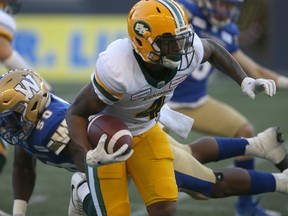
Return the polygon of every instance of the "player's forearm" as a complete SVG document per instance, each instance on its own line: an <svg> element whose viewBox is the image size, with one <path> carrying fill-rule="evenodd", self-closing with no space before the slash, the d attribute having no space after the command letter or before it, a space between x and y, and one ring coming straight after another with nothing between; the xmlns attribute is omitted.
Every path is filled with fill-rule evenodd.
<svg viewBox="0 0 288 216"><path fill-rule="evenodd" d="M262 78L271 79L275 81L276 85L278 90L288 90L288 77L287 77L283 75L278 74L275 72L267 68L260 66L259 66L256 71L254 76L251 77L256 78Z"/></svg>
<svg viewBox="0 0 288 216"><path fill-rule="evenodd" d="M36 174L33 170L29 170L24 168L13 168L13 174L12 178L13 188L13 192L14 200L17 199L24 200L27 202L28 202L33 192L35 184L36 178Z"/></svg>
<svg viewBox="0 0 288 216"><path fill-rule="evenodd" d="M73 110L68 110L66 114L66 118L70 139L71 139L68 145L68 151L77 167L79 171L84 172L85 172L85 160L87 152L91 149L92 149L92 145L91 145L87 134L88 120L88 119L82 117L77 115L73 114Z"/></svg>
<svg viewBox="0 0 288 216"><path fill-rule="evenodd" d="M78 145L81 146L86 146L87 150L87 151L91 149L91 147L87 133L88 121L88 116L87 119L78 115L74 114L73 110L69 109L68 110L66 114L66 118L69 134L70 137L72 141L71 146L72 146L75 147ZM73 146L73 143L75 143L75 145Z"/></svg>
<svg viewBox="0 0 288 216"><path fill-rule="evenodd" d="M27 208L28 202L33 192L35 184L36 176L35 172L33 170L29 170L21 167L22 168L14 168L13 171L13 180L12 178L13 184L13 194L14 198L13 207L13 216L25 216Z"/></svg>
<svg viewBox="0 0 288 216"><path fill-rule="evenodd" d="M246 73L244 71L241 67L240 65L230 53L223 47L219 44L214 41L210 40L209 41L209 46L211 50L210 56L209 56L208 60L214 67L230 77L236 82L240 85L245 77L247 77Z"/></svg>

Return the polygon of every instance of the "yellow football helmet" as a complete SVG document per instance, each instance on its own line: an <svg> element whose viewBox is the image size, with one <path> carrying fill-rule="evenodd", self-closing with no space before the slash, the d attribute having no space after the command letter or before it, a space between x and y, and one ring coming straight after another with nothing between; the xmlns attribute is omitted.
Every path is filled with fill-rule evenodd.
<svg viewBox="0 0 288 216"><path fill-rule="evenodd" d="M23 143L27 138L35 127L39 119L39 117L43 112L45 107L50 100L49 92L38 74L28 69L15 69L3 74L0 78L0 136L11 145Z"/></svg>
<svg viewBox="0 0 288 216"><path fill-rule="evenodd" d="M134 49L142 58L145 62L161 64L165 67L180 70L186 69L192 63L194 51L193 45L194 35L193 27L189 24L186 16L179 4L172 0L142 0L133 6L128 15L128 33ZM183 58L186 62L186 64L182 64ZM184 65L184 68L180 67Z"/></svg>

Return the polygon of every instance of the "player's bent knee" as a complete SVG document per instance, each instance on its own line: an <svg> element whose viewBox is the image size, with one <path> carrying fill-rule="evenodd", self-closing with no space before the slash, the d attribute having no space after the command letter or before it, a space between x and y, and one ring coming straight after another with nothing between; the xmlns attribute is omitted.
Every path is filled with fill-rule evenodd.
<svg viewBox="0 0 288 216"><path fill-rule="evenodd" d="M174 216L176 213L176 201L162 201L150 205L146 207L149 214L149 216Z"/></svg>

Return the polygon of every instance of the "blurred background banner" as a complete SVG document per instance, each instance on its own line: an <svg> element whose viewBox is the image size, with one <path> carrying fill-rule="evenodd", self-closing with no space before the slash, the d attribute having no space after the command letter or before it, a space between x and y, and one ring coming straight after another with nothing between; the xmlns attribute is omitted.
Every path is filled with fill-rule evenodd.
<svg viewBox="0 0 288 216"><path fill-rule="evenodd" d="M59 81L63 82L86 81L90 78L90 75L93 71L98 54L105 49L110 42L118 38L127 36L126 29L126 15L78 15L41 15L37 14L31 15L25 15L19 14L16 18L18 30L14 40L13 45L26 60L49 81Z"/></svg>

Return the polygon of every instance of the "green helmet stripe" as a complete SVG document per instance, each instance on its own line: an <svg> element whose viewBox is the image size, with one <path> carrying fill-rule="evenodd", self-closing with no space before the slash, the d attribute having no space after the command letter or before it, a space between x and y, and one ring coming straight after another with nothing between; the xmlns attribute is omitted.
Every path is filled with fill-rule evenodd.
<svg viewBox="0 0 288 216"><path fill-rule="evenodd" d="M156 0L159 2L163 4L170 12L173 16L175 20L176 24L176 27L179 28L185 26L185 21L183 16L181 12L178 7L177 7L173 1L169 0Z"/></svg>

